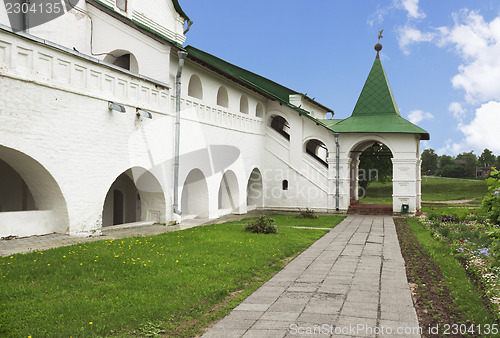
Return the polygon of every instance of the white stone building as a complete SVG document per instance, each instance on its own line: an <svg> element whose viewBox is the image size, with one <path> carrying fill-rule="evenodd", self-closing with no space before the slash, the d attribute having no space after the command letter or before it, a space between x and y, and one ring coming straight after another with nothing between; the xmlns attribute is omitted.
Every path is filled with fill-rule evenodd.
<svg viewBox="0 0 500 338"><path fill-rule="evenodd" d="M176 0L79 0L75 7L52 21L19 31L13 29L6 14L0 17L0 237L37 235L55 232L76 235L97 235L104 226L133 222L166 223L195 217L211 219L227 213L242 214L253 208L293 210L308 208L324 212L346 211L357 195L357 168L360 151L383 142L393 154L393 210L398 213L404 203L412 213L420 209L420 140L430 138L427 132L401 118L378 55L351 117L343 120L327 119L332 110L308 97L190 46L184 47L189 19ZM187 52L184 62L178 60Z"/></svg>

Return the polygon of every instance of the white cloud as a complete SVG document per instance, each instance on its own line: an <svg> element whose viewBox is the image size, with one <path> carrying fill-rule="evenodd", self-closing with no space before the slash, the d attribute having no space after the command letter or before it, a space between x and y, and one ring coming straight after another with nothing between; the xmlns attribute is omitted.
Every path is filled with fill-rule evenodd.
<svg viewBox="0 0 500 338"><path fill-rule="evenodd" d="M420 11L418 4L419 0L401 0L400 5L401 6L409 13L407 14L409 18L414 19L425 18L426 14Z"/></svg>
<svg viewBox="0 0 500 338"><path fill-rule="evenodd" d="M465 144L474 149L479 153L486 147L496 153L500 153L500 144L499 140L500 128L500 102L494 101L490 101L487 103L483 104L476 110L475 117L469 124L464 124L460 123L458 127L461 132L465 135Z"/></svg>
<svg viewBox="0 0 500 338"><path fill-rule="evenodd" d="M447 139L445 143L445 147L440 148L435 152L439 155L447 154L448 155L456 155L464 151L466 151L463 143L453 143L452 139ZM467 150L470 151L470 150L471 149Z"/></svg>
<svg viewBox="0 0 500 338"><path fill-rule="evenodd" d="M419 0L393 0L391 5L384 7L379 8L373 13L368 17L367 23L371 26L373 26L375 22L380 25L384 21L384 17L389 14L396 10L405 10L407 13L408 20L421 19L425 18L426 14L420 10L419 5Z"/></svg>
<svg viewBox="0 0 500 338"><path fill-rule="evenodd" d="M442 27L439 30L441 35L438 44L440 46L452 46L463 60L463 62L458 69L458 74L452 78L452 83L455 88L464 90L467 102L476 104L490 100L500 100L500 56L500 16L498 16L490 22L486 22L483 17L474 11L470 11L464 10L460 15L454 14L454 26L450 28Z"/></svg>
<svg viewBox="0 0 500 338"><path fill-rule="evenodd" d="M410 122L416 124L422 121L422 120L431 119L435 117L431 114L432 113L421 111L423 110L413 110L408 114L408 118Z"/></svg>
<svg viewBox="0 0 500 338"><path fill-rule="evenodd" d="M465 115L466 111L459 102L453 102L449 105L448 109L453 115L456 120L461 121L465 118Z"/></svg>
<svg viewBox="0 0 500 338"><path fill-rule="evenodd" d="M414 43L423 42L430 42L436 37L436 33L428 32L424 32L411 26L407 25L397 29L397 33L398 41L400 48L404 54L409 55L410 53L409 46Z"/></svg>

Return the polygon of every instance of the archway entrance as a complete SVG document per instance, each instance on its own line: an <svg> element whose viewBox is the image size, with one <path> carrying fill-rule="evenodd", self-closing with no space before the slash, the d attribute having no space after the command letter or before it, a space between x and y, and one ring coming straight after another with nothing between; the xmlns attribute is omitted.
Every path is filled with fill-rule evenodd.
<svg viewBox="0 0 500 338"><path fill-rule="evenodd" d="M166 206L163 191L158 181L152 173L142 168L134 167L119 175L110 187L106 196L103 208L102 221L103 227L128 223L132 223L142 221L155 222L159 222L164 218L166 211Z"/></svg>
<svg viewBox="0 0 500 338"><path fill-rule="evenodd" d="M0 237L17 236L22 237L34 235L41 235L51 233L66 233L69 225L66 203L59 186L52 175L38 161L19 151L0 145Z"/></svg>
<svg viewBox="0 0 500 338"><path fill-rule="evenodd" d="M351 159L350 170L350 205L349 210L367 211L365 213L383 213L392 214L393 188L392 181L393 169L392 161L393 155L390 149L378 140L368 140L360 143L352 149L350 155Z"/></svg>
<svg viewBox="0 0 500 338"><path fill-rule="evenodd" d="M263 189L262 177L261 173L258 168L254 168L248 180L247 189L247 210L251 210L255 209L262 208L264 203L263 202L264 198Z"/></svg>
<svg viewBox="0 0 500 338"><path fill-rule="evenodd" d="M183 186L181 198L181 210L183 219L196 218L208 218L209 214L208 187L205 177L201 170L197 169L193 169L188 175Z"/></svg>
<svg viewBox="0 0 500 338"><path fill-rule="evenodd" d="M224 173L219 187L218 196L218 202L219 216L225 215L230 213L239 212L239 191L237 178L233 171L229 170Z"/></svg>

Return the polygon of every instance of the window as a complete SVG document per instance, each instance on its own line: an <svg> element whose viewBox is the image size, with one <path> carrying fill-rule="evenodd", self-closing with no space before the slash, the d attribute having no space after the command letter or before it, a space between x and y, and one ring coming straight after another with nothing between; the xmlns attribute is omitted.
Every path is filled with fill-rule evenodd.
<svg viewBox="0 0 500 338"><path fill-rule="evenodd" d="M289 141L290 139L290 135L288 132L289 128L290 128L287 121L282 117L278 115L272 117L271 126L271 128L275 130L279 133L285 138Z"/></svg>
<svg viewBox="0 0 500 338"><path fill-rule="evenodd" d="M131 55L129 54L124 54L116 59L113 63L115 65L122 68L127 69L125 70L130 70L130 65Z"/></svg>
<svg viewBox="0 0 500 338"><path fill-rule="evenodd" d="M249 112L248 104L248 100L246 96L244 95L242 95L240 101L240 112L246 114L250 113Z"/></svg>
<svg viewBox="0 0 500 338"><path fill-rule="evenodd" d="M264 114L264 109L262 104L261 103L257 103L256 110L256 117L263 118Z"/></svg>
<svg viewBox="0 0 500 338"><path fill-rule="evenodd" d="M328 155L328 150L323 142L320 141L316 139L310 139L306 144L306 153L308 154L325 166L328 167L327 161Z"/></svg>
<svg viewBox="0 0 500 338"><path fill-rule="evenodd" d="M116 0L116 5L119 9L123 11L127 11L127 0Z"/></svg>
<svg viewBox="0 0 500 338"><path fill-rule="evenodd" d="M193 74L190 79L188 87L188 96L190 96L199 99L203 99L203 92L201 80L196 74Z"/></svg>
<svg viewBox="0 0 500 338"><path fill-rule="evenodd" d="M226 88L222 86L221 86L218 91L217 96L217 105L228 108L228 93Z"/></svg>
<svg viewBox="0 0 500 338"><path fill-rule="evenodd" d="M288 180L283 180L282 183L282 190L288 190Z"/></svg>

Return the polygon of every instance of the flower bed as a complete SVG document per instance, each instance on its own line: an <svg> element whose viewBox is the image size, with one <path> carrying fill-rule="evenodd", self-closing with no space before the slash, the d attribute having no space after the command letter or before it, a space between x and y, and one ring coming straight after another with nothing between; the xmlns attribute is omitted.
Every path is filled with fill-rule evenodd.
<svg viewBox="0 0 500 338"><path fill-rule="evenodd" d="M444 242L452 247L452 253L462 262L468 273L482 289L491 311L496 318L500 321L500 258L498 249L500 248L500 230L498 225L494 224L487 218L487 214L483 210L461 207L463 208L445 208L437 209L431 208L426 217L421 219L421 223L432 229L433 237Z"/></svg>

